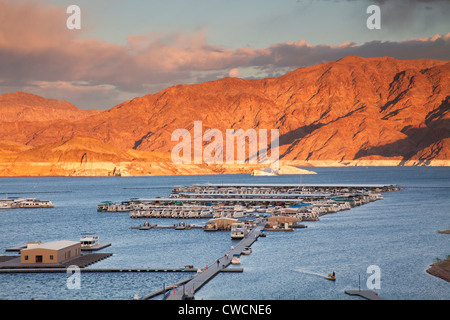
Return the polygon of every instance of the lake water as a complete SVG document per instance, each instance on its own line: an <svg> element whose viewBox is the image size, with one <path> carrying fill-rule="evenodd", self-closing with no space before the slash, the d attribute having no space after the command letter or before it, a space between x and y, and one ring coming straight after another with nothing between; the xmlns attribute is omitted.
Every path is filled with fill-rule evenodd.
<svg viewBox="0 0 450 320"><path fill-rule="evenodd" d="M279 299L283 300L300 299L359 299L345 294L344 290L358 288L358 276L363 290L367 289L366 282L371 274L366 271L373 264L380 268L380 284L379 295L387 299L450 299L450 283L426 273L426 269L438 259L445 259L450 252L450 236L436 232L450 228L450 168L404 167L352 167L348 168L312 168L319 174L301 176L301 182L307 184L321 183L340 184L397 184L407 190L383 194L384 199L342 212L323 216L317 222L304 222L306 229L298 229L293 232L268 232L266 237L254 242L252 254L241 258L242 273L222 273L206 284L196 295L196 299ZM0 250L33 240L50 241L66 239L77 240L84 231L99 234L101 241L113 244L99 252L110 252L114 255L87 268L124 267L177 268L186 265L205 266L224 254L235 242L231 240L228 232L205 232L200 229L180 231L165 229L143 231L130 228L146 220L129 218L129 213L97 213L97 203L107 200L118 202L134 197L145 198L169 195L173 186L199 183L300 183L300 176L254 177L247 175L206 175L202 176L137 177L82 177L0 178L0 197L11 196L33 197L54 202L56 208L0 210ZM69 290L66 285L69 274L57 273L53 274L0 274L0 299L59 299L63 300L108 299L130 300L136 293L141 297L162 287L184 279L193 274L179 273L81 273L81 290ZM146 219L160 225L170 225L180 221L172 219ZM325 280L322 276L334 270L338 279L334 282ZM197 225L208 220L190 220Z"/></svg>

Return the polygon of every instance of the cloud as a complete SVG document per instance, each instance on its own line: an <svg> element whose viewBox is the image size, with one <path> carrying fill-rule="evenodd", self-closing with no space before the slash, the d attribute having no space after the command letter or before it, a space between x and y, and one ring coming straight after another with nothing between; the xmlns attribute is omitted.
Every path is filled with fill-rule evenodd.
<svg viewBox="0 0 450 320"><path fill-rule="evenodd" d="M200 29L189 35L179 32L172 32L168 34L154 33L142 35L130 35L123 46L92 38L83 38L83 31L70 30L66 29L66 20L68 16L64 8L44 6L35 2L12 2L0 0L0 93L10 92L12 88L42 95L49 98L58 98L64 94L65 99L80 107L98 107L103 100L103 108L111 107L124 100L148 93L153 93L175 84L196 83L204 79L214 79L221 75L237 76L243 69L248 78L273 76L296 68L339 59L348 55L358 55L364 57L389 56L400 59L430 58L448 60L450 53L450 33L426 38L412 39L400 42L374 41L358 45L348 42L337 45L311 45L304 40L274 44L267 48L245 48L231 49L207 43L205 29Z"/></svg>
<svg viewBox="0 0 450 320"><path fill-rule="evenodd" d="M238 73L239 73L239 69L238 68L234 68L230 70L228 74L230 77L237 77Z"/></svg>
<svg viewBox="0 0 450 320"><path fill-rule="evenodd" d="M367 42L361 45L349 42L343 43L339 45L311 45L303 41L278 44L272 45L269 49L271 55L260 56L254 59L251 63L264 68L265 66L278 67L297 67L313 65L319 63L329 61L334 61L349 55L356 55L367 58L371 57L390 56L399 59L414 59L425 58L443 60L448 60L450 57L450 32L445 35L435 35L431 37L395 42L389 41L375 41Z"/></svg>

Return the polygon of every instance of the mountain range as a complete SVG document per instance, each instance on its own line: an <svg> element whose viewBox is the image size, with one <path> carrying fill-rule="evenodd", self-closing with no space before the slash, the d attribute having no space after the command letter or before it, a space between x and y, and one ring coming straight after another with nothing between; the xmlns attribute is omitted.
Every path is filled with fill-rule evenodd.
<svg viewBox="0 0 450 320"><path fill-rule="evenodd" d="M277 78L255 79L226 78L192 85L175 85L157 93L135 98L103 111L79 109L68 102L49 99L22 92L0 95L0 175L22 175L16 163L56 163L62 168L64 164L73 163L68 172L54 173L63 175L78 172L82 163L111 163L114 168L122 163L142 168L142 174L162 172L144 168L146 163L165 163L166 173L178 173L175 165L170 163L170 152L177 143L170 140L175 129L186 129L193 133L194 121L202 121L203 131L213 128L225 133L227 129L279 129L279 161L293 165L432 165L449 165L450 154L450 62L426 59L412 60L398 60L390 57L368 58L349 56L339 60L297 69ZM227 172L227 165L196 166L195 172ZM241 165L237 171L245 171Z"/></svg>

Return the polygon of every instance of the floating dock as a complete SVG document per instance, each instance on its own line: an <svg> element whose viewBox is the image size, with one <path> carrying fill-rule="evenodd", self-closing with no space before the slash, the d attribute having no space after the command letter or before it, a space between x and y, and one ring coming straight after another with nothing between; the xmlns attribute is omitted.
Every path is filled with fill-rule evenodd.
<svg viewBox="0 0 450 320"><path fill-rule="evenodd" d="M6 273L9 272L13 272L20 269L25 270L30 270L27 272L32 272L32 270L41 270L36 272L44 272L49 269L53 270L60 269L64 269L72 265L76 265L80 268L84 268L90 265L112 256L112 253L89 253L67 260L66 260L61 263L50 264L38 263L23 264L20 262L21 256L0 256L0 272Z"/></svg>
<svg viewBox="0 0 450 320"><path fill-rule="evenodd" d="M375 291L367 290L345 290L345 293L349 295L355 296L359 296L364 298L368 300L385 300L385 299L379 296Z"/></svg>
<svg viewBox="0 0 450 320"><path fill-rule="evenodd" d="M139 226L131 226L131 229L147 230L154 229L171 229L180 230L199 229L203 229L204 227L205 226L199 225L187 225L183 227L178 225L147 225L149 226L142 225Z"/></svg>
<svg viewBox="0 0 450 320"><path fill-rule="evenodd" d="M85 273L112 273L143 272L160 272L164 273L177 272L194 273L198 272L198 268L80 268L80 272ZM67 273L67 267L57 267L47 268L49 267L35 268L30 267L28 268L16 268L4 269L0 268L0 273ZM229 273L239 273L243 272L244 268L234 268L230 269L219 270L220 272Z"/></svg>
<svg viewBox="0 0 450 320"><path fill-rule="evenodd" d="M263 228L264 221L251 230L244 239L243 239L225 255L209 265L182 286L169 291L163 300L179 300L192 299L197 291L210 280L215 277L218 273L229 269L224 269L231 264L232 256L235 254L241 255L244 248L249 247L257 240ZM230 271L234 269L231 267Z"/></svg>
<svg viewBox="0 0 450 320"><path fill-rule="evenodd" d="M155 291L149 294L142 297L142 300L148 300L153 298L159 295L164 294L171 290L173 290L187 283L193 279L193 277L190 277L174 284ZM223 269L218 272L224 273L229 272L243 272L243 268L233 268L229 269Z"/></svg>

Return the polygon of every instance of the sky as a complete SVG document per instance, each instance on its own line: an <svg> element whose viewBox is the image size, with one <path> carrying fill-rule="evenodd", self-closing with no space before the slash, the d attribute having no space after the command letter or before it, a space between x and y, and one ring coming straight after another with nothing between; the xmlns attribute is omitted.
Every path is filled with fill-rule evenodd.
<svg viewBox="0 0 450 320"><path fill-rule="evenodd" d="M107 109L138 96L155 93L176 84L192 84L219 79L228 76L249 79L280 76L297 68L340 59L345 56L354 54L364 57L389 56L400 59L430 58L450 61L450 1L446 0L256 0L171 0L161 1L139 0L0 0L0 94L21 91L37 94L44 97L68 101L82 109ZM66 24L73 12L65 12L71 4L80 7L80 29L69 29ZM371 4L380 7L380 29L369 29L366 22L373 14L367 10Z"/></svg>

